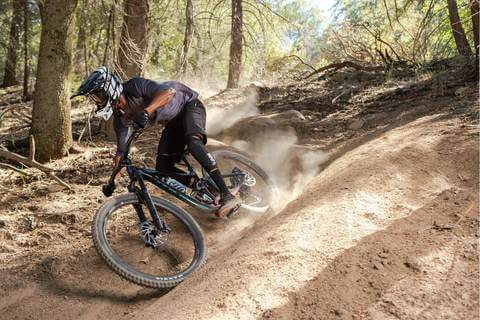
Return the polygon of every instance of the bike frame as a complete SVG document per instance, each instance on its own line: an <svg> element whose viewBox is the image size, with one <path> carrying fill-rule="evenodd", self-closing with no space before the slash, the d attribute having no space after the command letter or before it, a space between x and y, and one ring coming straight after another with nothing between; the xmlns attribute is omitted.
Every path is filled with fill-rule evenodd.
<svg viewBox="0 0 480 320"><path fill-rule="evenodd" d="M130 180L128 188L129 192L135 193L141 202L145 204L149 210L152 219L155 226L162 231L168 231L169 229L165 221L159 216L145 182L146 181L151 183L160 189L168 193L199 210L208 213L212 213L218 210L219 204L208 205L203 203L183 192L181 192L165 183L161 178L177 178L181 176L202 179L205 184L218 190L216 186L207 179L200 178L186 158L187 152L184 152L181 158L182 161L187 167L189 171L183 174L179 173L162 173L154 169L146 168L139 168L132 164L131 160L127 157L122 161L127 170ZM147 219L141 205L137 203L134 207L141 222L147 221ZM129 151L131 144L142 132L135 132L129 139L127 143ZM245 176L245 173L232 174L223 175L222 177ZM113 179L117 172L114 172L111 179ZM232 193L237 193L239 188Z"/></svg>

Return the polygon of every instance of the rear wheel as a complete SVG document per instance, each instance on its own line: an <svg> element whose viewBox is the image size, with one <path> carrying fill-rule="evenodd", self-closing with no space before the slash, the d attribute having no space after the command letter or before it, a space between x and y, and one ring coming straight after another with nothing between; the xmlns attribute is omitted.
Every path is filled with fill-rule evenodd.
<svg viewBox="0 0 480 320"><path fill-rule="evenodd" d="M206 257L206 247L203 234L199 226L193 218L182 209L163 199L156 197L152 198L159 215L168 225L171 231L167 233L158 231L150 222L151 238L156 246L147 245L145 238L145 223L141 231L138 217L132 205L141 205L148 216L148 210L139 201L135 194L131 193L115 197L107 201L97 212L93 221L92 230L93 240L99 254L114 271L124 278L139 285L154 288L167 288L176 286L197 269L204 264Z"/></svg>
<svg viewBox="0 0 480 320"><path fill-rule="evenodd" d="M252 212L261 213L266 212L270 207L271 201L275 191L274 185L266 172L251 160L241 154L227 150L216 150L211 153L214 157L227 185L231 191L236 192L242 200L242 208ZM202 172L206 176L206 172Z"/></svg>

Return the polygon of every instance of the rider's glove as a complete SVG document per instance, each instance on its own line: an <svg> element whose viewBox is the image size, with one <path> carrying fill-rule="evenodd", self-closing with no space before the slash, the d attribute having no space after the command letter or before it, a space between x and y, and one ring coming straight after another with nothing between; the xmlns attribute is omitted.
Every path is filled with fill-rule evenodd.
<svg viewBox="0 0 480 320"><path fill-rule="evenodd" d="M115 184L114 183L110 183L102 186L102 190L103 194L107 197L110 197L113 193L116 188Z"/></svg>
<svg viewBox="0 0 480 320"><path fill-rule="evenodd" d="M143 113L136 117L135 118L134 122L137 127L141 129L144 129L148 123L149 119L149 116L147 112L143 112Z"/></svg>

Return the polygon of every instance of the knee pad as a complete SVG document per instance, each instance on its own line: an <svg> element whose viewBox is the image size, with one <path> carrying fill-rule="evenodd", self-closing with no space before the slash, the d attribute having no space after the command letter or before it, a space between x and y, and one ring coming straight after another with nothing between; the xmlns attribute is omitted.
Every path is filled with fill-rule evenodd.
<svg viewBox="0 0 480 320"><path fill-rule="evenodd" d="M187 137L187 145L190 152L195 159L209 172L213 171L213 170L217 169L217 165L215 160L213 156L207 151L203 142L203 135L199 134L194 134Z"/></svg>

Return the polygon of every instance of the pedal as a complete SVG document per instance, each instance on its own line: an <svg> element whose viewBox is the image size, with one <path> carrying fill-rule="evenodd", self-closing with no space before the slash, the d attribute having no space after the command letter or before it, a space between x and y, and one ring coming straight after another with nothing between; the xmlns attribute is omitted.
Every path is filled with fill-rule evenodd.
<svg viewBox="0 0 480 320"><path fill-rule="evenodd" d="M238 205L231 210L230 211L226 216L226 218L230 218L236 215L236 213L237 213L241 206L241 204Z"/></svg>

